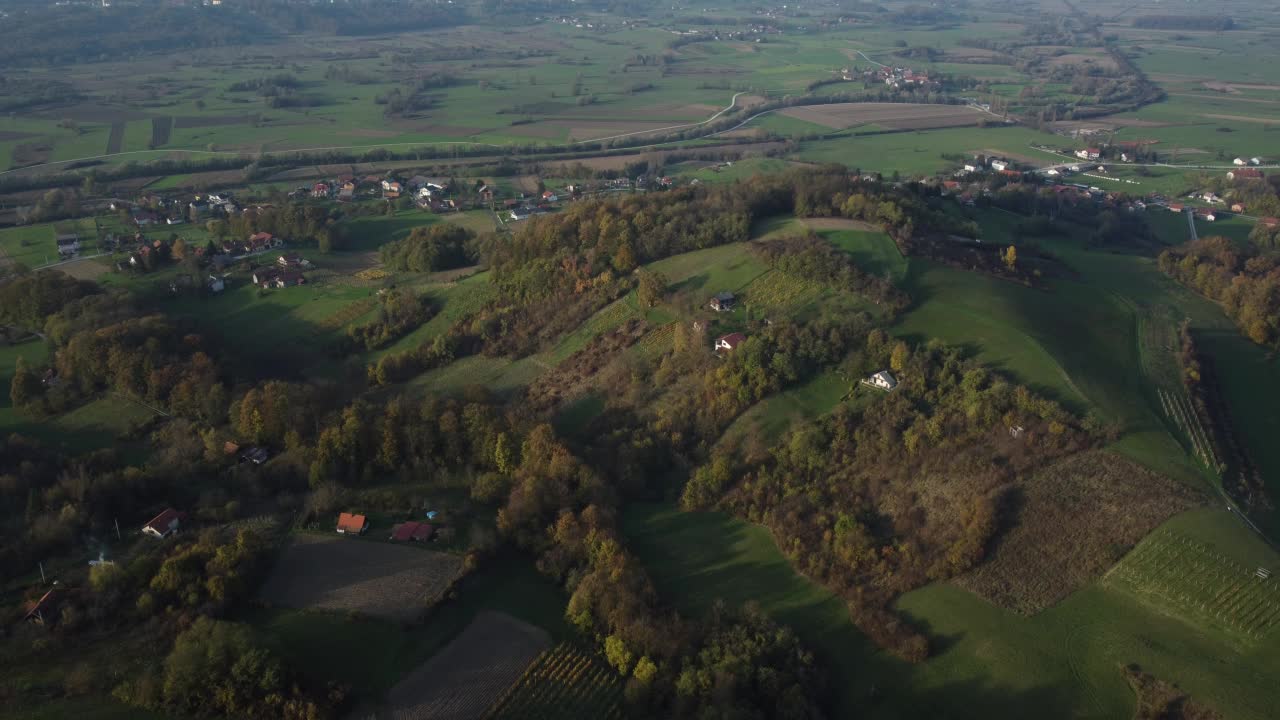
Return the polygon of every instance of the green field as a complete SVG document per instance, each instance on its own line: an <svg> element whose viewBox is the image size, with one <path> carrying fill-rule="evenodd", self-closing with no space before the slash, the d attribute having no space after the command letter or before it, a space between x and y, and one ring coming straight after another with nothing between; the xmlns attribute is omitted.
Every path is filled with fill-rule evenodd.
<svg viewBox="0 0 1280 720"><path fill-rule="evenodd" d="M934 650L931 660L911 667L873 648L849 621L843 602L794 573L765 529L712 513L684 513L665 506L646 505L629 508L623 519L631 545L651 571L660 593L685 613L704 614L718 598L733 604L755 602L781 622L791 625L831 668L832 684L838 694L837 716L871 717L1117 718L1131 715L1135 700L1119 669L1133 661L1233 718L1267 718L1273 697L1269 677L1280 657L1276 643L1239 648L1227 638L1155 612L1126 594L1095 584L1035 617L1024 617L998 608L954 586L940 583L904 595L897 608L929 633ZM1274 565L1277 558L1226 513L1203 509L1173 519L1167 527L1198 538L1211 538L1220 551L1253 563L1261 555Z"/></svg>

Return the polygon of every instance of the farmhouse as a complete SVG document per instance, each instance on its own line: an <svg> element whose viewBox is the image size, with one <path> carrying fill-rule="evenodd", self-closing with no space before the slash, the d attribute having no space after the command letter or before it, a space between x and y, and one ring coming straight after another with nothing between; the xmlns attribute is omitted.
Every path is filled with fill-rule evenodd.
<svg viewBox="0 0 1280 720"><path fill-rule="evenodd" d="M310 195L314 198L327 198L330 192L330 188L328 184L322 182L314 184Z"/></svg>
<svg viewBox="0 0 1280 720"><path fill-rule="evenodd" d="M301 273L295 272L283 272L274 278L269 284L274 287L280 289L292 286L306 285L306 278Z"/></svg>
<svg viewBox="0 0 1280 720"><path fill-rule="evenodd" d="M1246 160L1242 158L1238 157L1233 160L1233 164L1238 167L1244 166L1248 164Z"/></svg>
<svg viewBox="0 0 1280 720"><path fill-rule="evenodd" d="M722 336L716 340L714 348L716 352L728 352L732 351L742 344L746 339L745 335L741 333L733 333Z"/></svg>
<svg viewBox="0 0 1280 720"><path fill-rule="evenodd" d="M65 233L56 235L57 250L60 256L72 255L80 251L80 243L78 234L74 233Z"/></svg>
<svg viewBox="0 0 1280 720"><path fill-rule="evenodd" d="M382 182L383 193L384 197L391 199L398 198L402 191L402 187L400 183L396 181L384 180Z"/></svg>
<svg viewBox="0 0 1280 720"><path fill-rule="evenodd" d="M1101 151L1097 148L1086 148L1075 152L1075 156L1087 160L1095 160L1101 158Z"/></svg>
<svg viewBox="0 0 1280 720"><path fill-rule="evenodd" d="M1244 204L1236 202L1238 203L1233 203L1230 207L1231 212L1236 213L1243 213L1246 211L1246 207Z"/></svg>
<svg viewBox="0 0 1280 720"><path fill-rule="evenodd" d="M1196 210L1195 215L1199 218L1209 222L1213 222L1216 221L1216 216L1211 209L1204 208Z"/></svg>
<svg viewBox="0 0 1280 720"><path fill-rule="evenodd" d="M992 160L990 164L992 169L999 172L1005 172L1009 167L1008 161L1002 160Z"/></svg>
<svg viewBox="0 0 1280 720"><path fill-rule="evenodd" d="M975 164L970 163L966 163L963 167L963 171L966 173L978 172L980 168Z"/></svg>
<svg viewBox="0 0 1280 720"><path fill-rule="evenodd" d="M363 534L368 528L368 521L365 515L342 512L340 515L337 525L336 532L340 534Z"/></svg>
<svg viewBox="0 0 1280 720"><path fill-rule="evenodd" d="M731 292L725 291L718 294L711 299L709 304L712 309L717 312L725 312L732 311L736 302L736 296Z"/></svg>
<svg viewBox="0 0 1280 720"><path fill-rule="evenodd" d="M178 531L183 514L172 508L168 508L142 526L142 532L157 538L164 538Z"/></svg>
<svg viewBox="0 0 1280 720"><path fill-rule="evenodd" d="M1261 170L1254 168L1242 168L1240 169L1228 171L1226 175L1229 180L1262 180L1266 177Z"/></svg>
<svg viewBox="0 0 1280 720"><path fill-rule="evenodd" d="M897 386L897 381L888 371L882 370L863 380L861 382L866 385L889 391L893 390Z"/></svg>

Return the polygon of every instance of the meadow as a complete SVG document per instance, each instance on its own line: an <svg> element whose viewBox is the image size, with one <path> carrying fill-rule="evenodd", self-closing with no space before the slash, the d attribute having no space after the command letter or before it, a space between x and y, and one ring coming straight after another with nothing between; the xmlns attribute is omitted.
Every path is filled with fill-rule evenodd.
<svg viewBox="0 0 1280 720"><path fill-rule="evenodd" d="M842 601L795 573L766 530L716 513L686 513L661 504L629 507L623 519L628 540L653 575L659 591L686 614L705 614L719 598L733 605L752 601L780 621L792 626L829 666L842 717L857 708L860 716L879 718L912 717L1127 717L1133 712L1134 696L1120 673L1120 666L1133 662L1181 687L1232 718L1265 718L1271 701L1267 670L1280 658L1273 643L1240 648L1228 638L1153 611L1127 594L1095 583L1045 612L1029 617L1003 610L951 584L934 584L903 596L896 607L929 634L935 655L923 664L910 666L875 649L853 626ZM1217 510L1196 510L1173 519L1164 527L1199 538L1239 561L1276 563L1277 557L1227 513Z"/></svg>

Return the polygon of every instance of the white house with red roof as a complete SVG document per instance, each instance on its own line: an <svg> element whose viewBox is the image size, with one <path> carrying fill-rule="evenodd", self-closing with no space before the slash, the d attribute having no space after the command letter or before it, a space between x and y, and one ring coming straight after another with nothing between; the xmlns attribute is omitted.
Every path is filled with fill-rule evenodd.
<svg viewBox="0 0 1280 720"><path fill-rule="evenodd" d="M159 538L164 538L178 531L184 514L172 508L168 508L145 524L142 528L143 533Z"/></svg>

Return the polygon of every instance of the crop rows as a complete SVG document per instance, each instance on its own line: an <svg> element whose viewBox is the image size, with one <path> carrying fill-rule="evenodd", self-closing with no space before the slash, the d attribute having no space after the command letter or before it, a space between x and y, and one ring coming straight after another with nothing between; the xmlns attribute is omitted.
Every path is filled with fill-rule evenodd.
<svg viewBox="0 0 1280 720"><path fill-rule="evenodd" d="M651 357L662 355L672 349L676 325L676 321L665 325L661 326L642 337L638 344L640 352Z"/></svg>
<svg viewBox="0 0 1280 720"><path fill-rule="evenodd" d="M521 678L485 715L488 720L519 718L557 720L561 718L596 718L607 720L621 717L620 701L622 686L618 674L601 660L571 644L563 643L539 655Z"/></svg>
<svg viewBox="0 0 1280 720"><path fill-rule="evenodd" d="M759 309L787 309L802 305L813 299L821 290L821 286L817 283L784 273L774 271L763 274L750 284L745 291L746 299L751 307Z"/></svg>
<svg viewBox="0 0 1280 720"><path fill-rule="evenodd" d="M1280 621L1280 581L1274 575L1260 578L1257 568L1246 567L1219 554L1209 547L1173 532L1166 531L1157 534L1142 543L1108 574L1106 582L1131 593L1145 601L1174 610L1181 616L1216 624L1255 640L1272 631Z"/></svg>
<svg viewBox="0 0 1280 720"><path fill-rule="evenodd" d="M604 308L587 320L583 327L590 336L595 336L613 329L621 325L629 319L637 314L635 310L627 304L625 298L617 301Z"/></svg>

